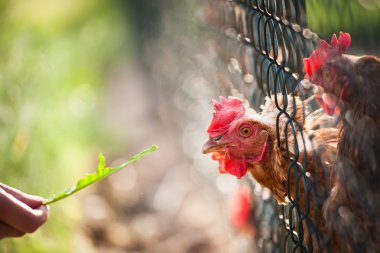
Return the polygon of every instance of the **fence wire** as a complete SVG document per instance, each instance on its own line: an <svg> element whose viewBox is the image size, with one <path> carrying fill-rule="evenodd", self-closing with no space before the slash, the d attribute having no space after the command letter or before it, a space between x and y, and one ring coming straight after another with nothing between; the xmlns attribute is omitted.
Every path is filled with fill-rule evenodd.
<svg viewBox="0 0 380 253"><path fill-rule="evenodd" d="M281 0L212 0L208 2L207 15L207 20L210 25L218 30L224 38L219 40L219 54L224 61L228 63L228 70L234 74L239 74L243 82L235 82L234 86L249 99L252 105L257 108L263 102L265 95L274 97L278 112L276 128L278 144L282 134L288 139L287 133L291 132L294 138L297 134L302 136L303 143L295 143L295 151L293 156L287 149L287 157L289 161L287 186L287 194L289 198L289 204L285 206L278 206L273 198L269 200L261 199L254 215L257 220L262 220L257 224L259 232L256 239L261 252L330 252L330 233L328 229L321 230L321 221L315 216L316 210L321 210L321 204L327 197L327 186L322 183L328 181L328 172L323 171L324 179L317 174L313 175L314 179L307 175L310 164L307 164L306 153L301 154L299 150L300 145L305 145L302 129L294 119L295 113L288 108L296 108L295 104L289 107L290 101L285 100L283 104L279 103L278 95L297 94L302 96L297 89L299 82L303 76L303 58L308 57L314 49L319 38L316 34L307 28L305 2L304 0L285 1ZM280 132L279 121L281 115L287 117L286 128L284 132ZM292 102L297 103L294 98Z"/></svg>

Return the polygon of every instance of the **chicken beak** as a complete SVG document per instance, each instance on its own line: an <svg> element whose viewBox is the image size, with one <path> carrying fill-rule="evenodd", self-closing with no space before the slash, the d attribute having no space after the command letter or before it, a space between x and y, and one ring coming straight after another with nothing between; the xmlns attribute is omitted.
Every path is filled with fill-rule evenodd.
<svg viewBox="0 0 380 253"><path fill-rule="evenodd" d="M214 152L223 151L224 149L223 150L224 143L219 143L211 139L208 139L203 146L202 151L203 154L213 153Z"/></svg>

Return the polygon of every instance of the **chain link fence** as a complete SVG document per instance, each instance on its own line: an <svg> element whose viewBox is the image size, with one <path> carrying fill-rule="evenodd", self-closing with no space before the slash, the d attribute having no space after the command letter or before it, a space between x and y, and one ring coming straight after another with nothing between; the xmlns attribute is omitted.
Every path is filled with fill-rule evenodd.
<svg viewBox="0 0 380 253"><path fill-rule="evenodd" d="M284 206L280 205L271 197L265 197L261 194L255 194L255 207L252 212L258 232L255 239L260 252L330 252L331 233L324 221L316 213L321 211L323 201L328 197L328 171L324 166L320 167L321 172L315 171L310 175L306 151L300 151L300 146L305 144L302 128L295 119L295 99L280 103L278 96L286 98L288 94L293 95L298 95L303 99L307 99L307 94L303 94L297 87L303 76L303 59L309 56L314 49L319 38L317 34L307 28L305 1L259 0L237 0L233 1L211 0L208 4L206 14L208 23L216 32L217 36L222 36L219 40L218 53L227 64L229 72L234 76L233 82L233 89L244 95L255 109L263 102L265 96L274 97L278 112L276 128L278 144L282 137L288 138L289 131L295 138L299 133L302 137L301 143L296 143L294 152L287 151L286 157L289 161L286 186L289 205ZM279 117L287 117L285 131L281 131ZM257 184L251 184L252 191L257 193ZM294 103L292 107L289 103Z"/></svg>

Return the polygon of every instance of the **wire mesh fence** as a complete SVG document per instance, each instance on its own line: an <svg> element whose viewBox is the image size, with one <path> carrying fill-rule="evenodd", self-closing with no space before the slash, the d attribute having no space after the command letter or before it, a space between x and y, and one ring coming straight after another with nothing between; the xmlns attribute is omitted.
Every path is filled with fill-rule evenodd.
<svg viewBox="0 0 380 253"><path fill-rule="evenodd" d="M302 134L302 127L295 117L296 99L287 100L287 95L293 96L308 97L297 88L303 76L303 59L311 54L319 38L316 34L307 28L305 1L259 0L238 0L232 1L212 0L207 3L207 22L218 31L220 36L218 53L227 64L229 72L238 77L233 86L248 99L253 107L257 108L264 100L265 95L273 97L278 111L276 126L278 144L281 138L285 139L287 149L283 158L288 160L286 185L288 205L277 205L273 197L269 199L258 197L254 215L256 219L261 221L257 224L259 232L256 236L260 252L331 252L331 232L321 214L323 201L327 198L329 191L329 174L327 166L319 166L318 170L309 170L313 165L307 160L308 150L299 148L304 145L307 137ZM289 134L296 139L294 152L290 152L288 144ZM285 129L280 127L280 117L286 117ZM318 155L313 151L313 158ZM301 138L297 140L299 134Z"/></svg>

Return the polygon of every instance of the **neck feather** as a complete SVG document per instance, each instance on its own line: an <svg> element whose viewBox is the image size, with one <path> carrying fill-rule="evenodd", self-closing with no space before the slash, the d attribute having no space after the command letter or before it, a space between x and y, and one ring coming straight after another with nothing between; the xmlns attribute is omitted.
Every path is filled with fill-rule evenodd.
<svg viewBox="0 0 380 253"><path fill-rule="evenodd" d="M264 160L258 163L249 165L249 170L254 179L263 186L269 189L280 204L286 204L286 190L285 186L286 178L286 169L288 168L289 162L286 158L283 157L279 148L278 147L276 142L271 142L270 147L267 152L269 152Z"/></svg>

